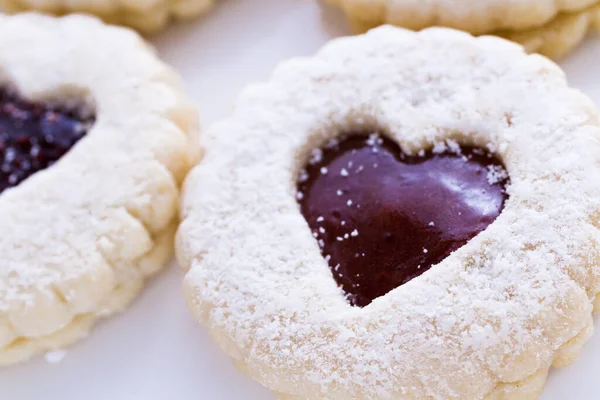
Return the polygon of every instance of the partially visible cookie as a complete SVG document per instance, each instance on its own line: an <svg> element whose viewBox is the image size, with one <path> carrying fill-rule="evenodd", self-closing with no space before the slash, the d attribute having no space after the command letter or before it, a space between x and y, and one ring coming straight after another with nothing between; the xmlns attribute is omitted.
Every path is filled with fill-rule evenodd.
<svg viewBox="0 0 600 400"><path fill-rule="evenodd" d="M173 237L177 220L178 186L196 157L197 112L183 94L178 76L155 57L151 48L136 34L128 29L106 26L95 18L78 15L60 18L32 14L22 14L17 16L0 16L0 220L0 365L24 360L39 352L62 347L85 335L96 320L122 310L140 291L146 279L161 268L171 253Z"/></svg>
<svg viewBox="0 0 600 400"><path fill-rule="evenodd" d="M13 13L31 10L58 15L73 13L86 13L95 15L109 23L131 27L143 33L151 33L164 28L171 19L185 19L195 17L205 12L214 4L215 0L40 0L0 0L0 7L4 12Z"/></svg>
<svg viewBox="0 0 600 400"><path fill-rule="evenodd" d="M528 52L537 52L554 59L558 59L566 55L582 41L590 31L600 31L600 3L580 11L569 13L561 13L555 19L540 27L522 31L500 31L495 33L500 36L515 41L523 45Z"/></svg>
<svg viewBox="0 0 600 400"><path fill-rule="evenodd" d="M428 4L413 0L326 0L330 3L340 6L348 17L353 30L360 33L383 24L391 24L417 30L432 26L445 26L460 29L475 34L495 34L523 44L528 51L541 53L552 58L558 58L564 55L581 41L590 30L599 28L600 1L596 0L571 0L551 2L536 0L515 1L511 0L477 0L461 1L435 0Z"/></svg>

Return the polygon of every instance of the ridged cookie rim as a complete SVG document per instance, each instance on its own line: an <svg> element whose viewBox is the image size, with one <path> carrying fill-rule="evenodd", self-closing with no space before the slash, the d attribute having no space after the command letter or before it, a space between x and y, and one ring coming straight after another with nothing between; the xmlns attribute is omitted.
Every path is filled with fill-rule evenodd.
<svg viewBox="0 0 600 400"><path fill-rule="evenodd" d="M150 34L165 28L171 20L188 19L199 16L207 12L214 4L216 0L154 0L148 1L126 0L79 0L75 1L61 0L0 0L0 6L4 12L14 14L26 11L34 11L58 15L63 15L73 13L86 13L94 15L108 23L125 26L135 29L145 34Z"/></svg>
<svg viewBox="0 0 600 400"><path fill-rule="evenodd" d="M560 0L552 1L528 0L522 1L500 0L486 0L462 2L459 10L455 1L447 0L436 0L426 3L414 0L325 0L341 8L351 22L361 33L376 26L386 24L397 25L409 29L418 30L434 26L441 26L468 31L474 34L489 34L502 30L519 31L539 27L549 22L561 13L579 11L598 3L598 0Z"/></svg>

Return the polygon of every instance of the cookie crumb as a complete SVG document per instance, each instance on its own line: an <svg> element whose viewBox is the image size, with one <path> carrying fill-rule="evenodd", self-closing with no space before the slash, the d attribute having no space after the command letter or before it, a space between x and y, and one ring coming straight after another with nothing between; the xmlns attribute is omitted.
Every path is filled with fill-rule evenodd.
<svg viewBox="0 0 600 400"><path fill-rule="evenodd" d="M47 363L52 364L56 364L62 361L66 355L68 353L64 350L53 350L55 351L50 351L45 353L44 357Z"/></svg>

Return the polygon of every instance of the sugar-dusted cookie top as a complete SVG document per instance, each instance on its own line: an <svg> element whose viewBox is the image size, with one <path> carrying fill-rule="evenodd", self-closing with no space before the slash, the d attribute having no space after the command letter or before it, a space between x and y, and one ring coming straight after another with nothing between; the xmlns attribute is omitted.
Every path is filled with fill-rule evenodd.
<svg viewBox="0 0 600 400"><path fill-rule="evenodd" d="M290 60L277 68L269 82L249 87L239 98L230 117L207 130L205 158L187 177L177 243L178 258L187 271L184 287L189 308L241 370L286 399L533 399L540 392L550 366L572 362L592 330L592 307L598 291L600 156L598 113L589 99L567 86L563 72L545 57L525 54L520 47L502 39L437 28L416 32L385 26L360 36L333 40L314 57Z"/></svg>

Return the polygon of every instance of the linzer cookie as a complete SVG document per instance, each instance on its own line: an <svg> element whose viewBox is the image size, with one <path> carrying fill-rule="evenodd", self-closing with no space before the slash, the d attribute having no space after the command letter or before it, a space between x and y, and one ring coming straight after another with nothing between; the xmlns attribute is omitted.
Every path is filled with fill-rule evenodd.
<svg viewBox="0 0 600 400"><path fill-rule="evenodd" d="M16 13L30 10L53 14L62 15L70 13L83 13L96 15L108 23L127 26L147 34L161 30L173 19L187 19L196 17L206 12L214 5L215 0L87 0L0 0L0 8L3 12Z"/></svg>
<svg viewBox="0 0 600 400"><path fill-rule="evenodd" d="M566 365L575 359L592 331L592 313L600 287L599 263L600 130L596 110L589 99L567 86L562 70L543 56L527 55L520 46L493 36L478 37L445 28L429 28L418 33L387 26L356 37L333 40L313 58L291 60L277 68L270 82L248 88L239 98L231 116L207 131L205 159L187 177L176 248L181 264L188 270L184 285L187 302L194 315L241 370L275 392L280 399L534 399L541 391L550 367Z"/></svg>
<svg viewBox="0 0 600 400"><path fill-rule="evenodd" d="M0 365L24 360L39 352L62 347L85 335L96 320L121 310L140 292L146 278L160 269L171 252L177 217L178 185L195 159L193 138L197 128L196 113L182 94L177 76L157 59L137 34L123 28L107 27L95 18L79 16L57 18L32 14L0 17L0 216L2 220L0 240Z"/></svg>
<svg viewBox="0 0 600 400"><path fill-rule="evenodd" d="M528 0L517 1L507 0L434 0L430 2L410 0L326 0L342 8L354 30L360 33L383 24L391 24L417 30L432 26L444 26L464 30L474 34L494 34L522 43L528 51L541 53L553 58L560 58L582 41L588 32L600 29L600 2L596 0L576 0L554 1Z"/></svg>

